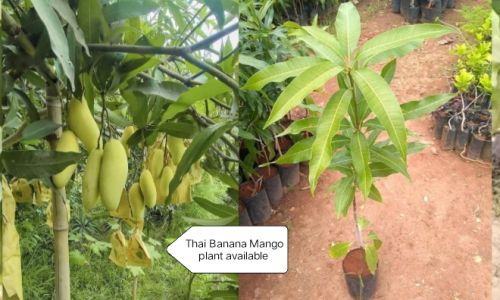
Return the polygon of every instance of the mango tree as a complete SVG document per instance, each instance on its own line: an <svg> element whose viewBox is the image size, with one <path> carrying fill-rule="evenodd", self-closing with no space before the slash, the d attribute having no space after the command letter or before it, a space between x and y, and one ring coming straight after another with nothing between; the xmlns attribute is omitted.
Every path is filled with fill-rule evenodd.
<svg viewBox="0 0 500 300"><path fill-rule="evenodd" d="M295 144L277 163L285 164L309 161L309 177L310 190L314 195L320 175L328 169L338 171L344 176L331 187L335 193L335 208L337 216L346 216L352 206L355 225L355 247L364 249L366 262L371 274L376 272L378 261L377 252L382 243L373 230L367 235L369 242L365 242L361 231L368 222L358 214L356 209L359 202L357 195L365 200L370 199L382 203L382 196L376 186L375 178L400 173L408 178L407 155L421 149L421 144L408 141L408 129L404 122L424 116L452 98L452 94L435 95L400 104L390 86L396 67L396 59L405 55L418 48L425 39L436 38L452 32L450 28L437 24L406 25L381 33L358 46L361 33L360 17L354 5L349 2L340 5L334 26L335 34L316 26L303 26L290 22L283 24L290 30L290 38L314 51L314 56L296 57L268 66L249 78L244 88L248 90L257 90L272 82L281 82L293 78L278 97L264 126L271 126L299 104L315 90L319 89L332 79L336 79L339 87L316 116L314 111L307 120L296 120L292 126L296 132L313 131L314 137L304 139ZM352 241L334 244L329 251L332 257L339 258L345 256L352 247ZM373 65L386 63L380 72L374 70Z"/></svg>

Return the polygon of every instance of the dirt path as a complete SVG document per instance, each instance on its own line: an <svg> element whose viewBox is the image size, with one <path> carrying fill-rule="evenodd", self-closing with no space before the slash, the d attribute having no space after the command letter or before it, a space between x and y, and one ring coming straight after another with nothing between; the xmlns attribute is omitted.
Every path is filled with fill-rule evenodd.
<svg viewBox="0 0 500 300"><path fill-rule="evenodd" d="M465 161L455 153L441 150L439 143L432 136L432 118L429 116L409 123L409 127L419 135L418 140L431 144L425 150L409 157L409 170L412 182L397 174L377 181L377 185L384 198L385 204L369 202L360 206L360 214L375 223L369 228L376 231L384 243L380 251L379 283L375 299L471 299L491 299L491 167ZM353 223L351 217L339 220L335 219L331 192L327 188L341 176L337 173L328 173L321 176L316 196L312 198L308 190L297 189L288 193L282 205L268 224L289 226L289 272L281 275L241 275L240 280L240 299L348 299L340 263L328 257L327 250L333 241L353 240ZM416 99L424 95L449 91L448 79L453 61L449 54L450 45L440 45L436 39L425 43L423 48L400 60L392 86L401 102ZM381 32L402 24L402 18L386 9L369 18L363 25L364 32L363 41ZM334 89L333 84L326 86L324 94L316 97L320 104ZM448 11L444 20L454 23L459 17L457 11ZM478 1L458 1L458 3L478 4ZM301 187L307 186L307 181L302 177Z"/></svg>

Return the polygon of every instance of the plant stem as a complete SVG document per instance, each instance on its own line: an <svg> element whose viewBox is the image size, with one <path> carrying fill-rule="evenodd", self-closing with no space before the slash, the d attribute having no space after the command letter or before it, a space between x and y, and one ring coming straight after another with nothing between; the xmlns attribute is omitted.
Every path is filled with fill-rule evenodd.
<svg viewBox="0 0 500 300"><path fill-rule="evenodd" d="M70 299L70 274L69 257L68 234L68 216L66 206L66 196L65 187L58 189L54 188L52 194L53 226L54 237L55 277L55 300L65 300ZM62 124L62 104L60 99L58 99L58 92L56 86L51 84L47 88L47 103L49 120L57 124ZM49 137L51 149L55 150L56 145L62 132L62 128L58 128L55 134Z"/></svg>
<svg viewBox="0 0 500 300"><path fill-rule="evenodd" d="M190 276L188 290L186 298L186 300L189 300L191 295L192 288L192 284L196 275L197 274L192 273Z"/></svg>
<svg viewBox="0 0 500 300"><path fill-rule="evenodd" d="M355 224L355 233L356 243L358 248L363 246L363 241L361 231L359 225L357 213L357 210L356 197L354 194L353 201L353 216Z"/></svg>
<svg viewBox="0 0 500 300"><path fill-rule="evenodd" d="M132 300L137 300L138 281L138 277L137 276L135 277L134 278L133 288L132 293Z"/></svg>

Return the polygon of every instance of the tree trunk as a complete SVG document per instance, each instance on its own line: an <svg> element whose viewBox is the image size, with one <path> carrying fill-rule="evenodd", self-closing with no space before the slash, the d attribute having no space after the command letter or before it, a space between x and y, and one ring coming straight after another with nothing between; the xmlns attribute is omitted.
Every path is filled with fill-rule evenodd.
<svg viewBox="0 0 500 300"><path fill-rule="evenodd" d="M55 271L55 300L70 300L70 277L69 256L68 233L68 216L65 203L66 199L66 195L65 188L57 189L53 188L52 199L52 213L53 219ZM58 96L56 85L52 84L47 87L47 103L49 119L56 124L62 124L62 103ZM62 131L60 127L53 136L49 137L51 149L54 150Z"/></svg>

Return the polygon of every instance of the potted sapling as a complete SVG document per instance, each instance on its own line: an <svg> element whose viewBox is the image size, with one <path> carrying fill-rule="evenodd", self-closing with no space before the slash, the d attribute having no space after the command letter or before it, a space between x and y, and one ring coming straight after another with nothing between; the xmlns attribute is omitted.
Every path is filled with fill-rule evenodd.
<svg viewBox="0 0 500 300"><path fill-rule="evenodd" d="M454 94L432 95L419 100L410 101L400 105L390 86L396 67L396 59L419 47L426 38L437 38L455 30L439 24L423 24L402 26L380 34L357 47L361 31L360 17L354 5L349 2L340 5L335 23L335 35L316 26L303 26L290 22L285 24L289 29L289 34L299 43L303 43L315 53L311 56L297 57L266 67L251 77L243 88L249 90L259 89L269 82L289 82L278 97L266 122L265 128L277 122L292 109L302 103L306 97L332 79L337 79L339 88L320 111L313 127L308 129L313 135L294 144L280 160L289 162L309 161L309 183L312 195L316 189L319 177L327 168L339 171L344 176L333 185L335 208L338 216L346 216L351 209L354 216L355 242L335 243L330 250L330 256L343 259L343 269L350 294L357 299L368 299L373 295L379 262L378 255L382 242L372 230L364 239L362 230L367 223L357 210L360 201L372 200L382 203L382 196L376 186L376 178L396 173L409 177L407 169L407 154L422 149L421 144L407 141L406 121L417 118L431 112L452 98ZM372 65L386 62L380 73L373 70Z"/></svg>

